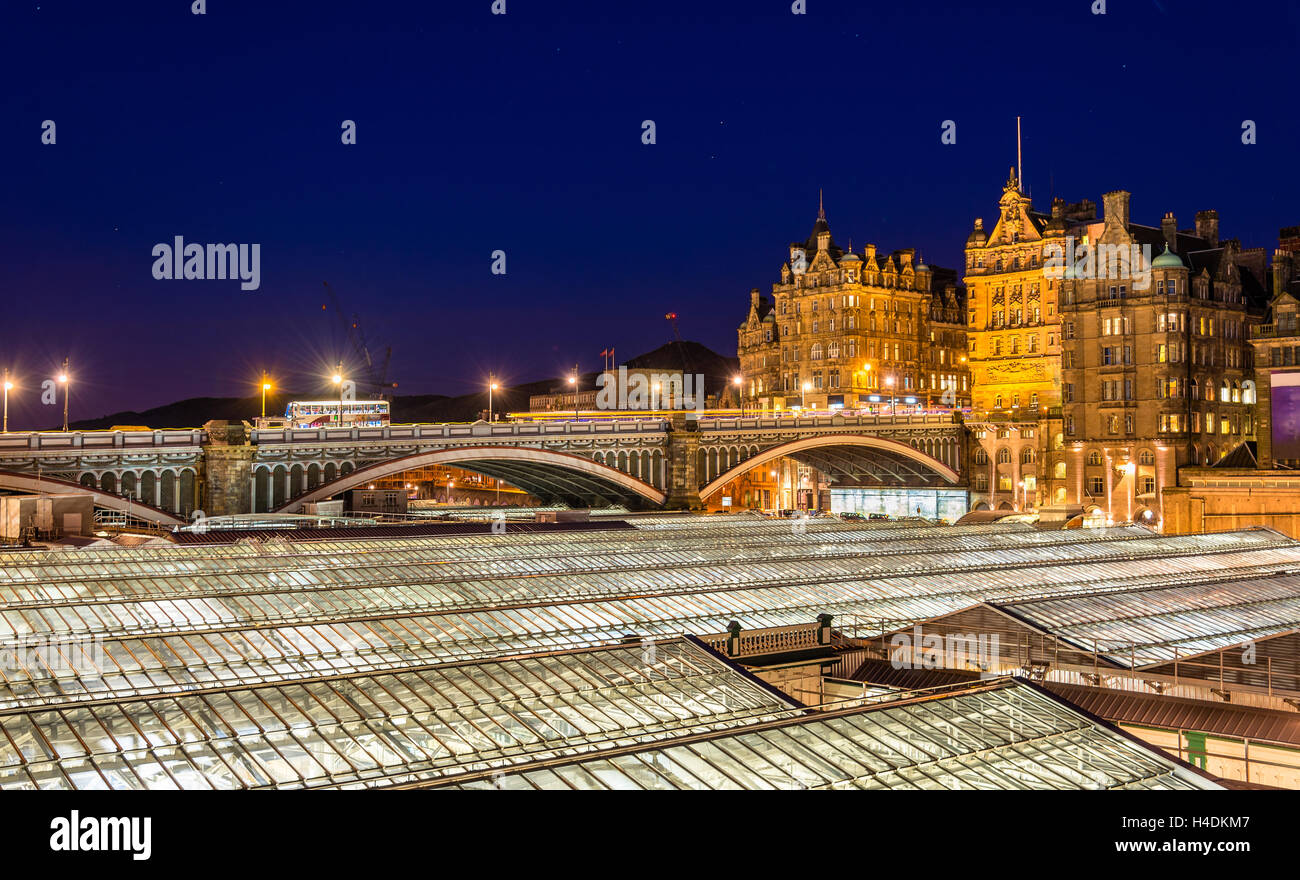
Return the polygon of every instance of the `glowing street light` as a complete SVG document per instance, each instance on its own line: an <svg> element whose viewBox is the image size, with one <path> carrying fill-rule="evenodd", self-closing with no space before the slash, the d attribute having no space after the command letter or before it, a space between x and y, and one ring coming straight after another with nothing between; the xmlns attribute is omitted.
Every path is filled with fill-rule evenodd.
<svg viewBox="0 0 1300 880"><path fill-rule="evenodd" d="M446 503L449 505L451 504L452 492L453 487L454 489L455 481L450 479L447 484L447 499Z"/></svg>
<svg viewBox="0 0 1300 880"><path fill-rule="evenodd" d="M262 396L261 415L264 420L266 416L266 395L269 390L271 390L272 386L265 371L263 371L261 388Z"/></svg>
<svg viewBox="0 0 1300 880"><path fill-rule="evenodd" d="M4 371L3 390L3 424L2 433L8 433L8 401L9 391L14 387L12 382L9 379L9 371L7 367Z"/></svg>
<svg viewBox="0 0 1300 880"><path fill-rule="evenodd" d="M737 398L739 402L741 415L744 416L744 406L742 392L742 377L739 373L733 376L733 384L737 390Z"/></svg>
<svg viewBox="0 0 1300 880"><path fill-rule="evenodd" d="M63 424L62 428L63 432L69 431L68 411L70 388L69 358L65 357L61 371L57 378L59 383L64 385L64 391Z"/></svg>
<svg viewBox="0 0 1300 880"><path fill-rule="evenodd" d="M493 414L493 392L500 387L491 373L489 376L489 422L494 421Z"/></svg>
<svg viewBox="0 0 1300 880"><path fill-rule="evenodd" d="M338 416L339 426L343 427L343 380L343 366L341 360L337 366L336 371L332 378L332 382L339 388L339 399Z"/></svg>
<svg viewBox="0 0 1300 880"><path fill-rule="evenodd" d="M804 381L801 386L801 409L806 408L806 393L812 389L812 383L808 381Z"/></svg>
<svg viewBox="0 0 1300 880"><path fill-rule="evenodd" d="M568 382L574 395L575 415L575 421L579 420L579 406L578 402L577 389L578 378L577 378L576 372L568 377Z"/></svg>

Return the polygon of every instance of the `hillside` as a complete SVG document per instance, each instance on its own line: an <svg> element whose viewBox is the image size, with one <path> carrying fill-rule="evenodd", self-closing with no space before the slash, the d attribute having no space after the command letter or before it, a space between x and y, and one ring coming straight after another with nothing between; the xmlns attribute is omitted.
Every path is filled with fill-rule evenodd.
<svg viewBox="0 0 1300 880"><path fill-rule="evenodd" d="M72 423L72 430L102 430L118 425L177 428L200 427L208 420L250 420L261 411L260 395L241 398L199 397L179 401L142 411L125 411ZM707 393L713 395L724 392L738 368L738 359L725 357L696 342L670 342L654 350L630 359L625 364L630 368L674 370L704 374ZM488 408L488 393L484 392L453 397L435 394L395 396L392 402L392 421L400 422L472 421ZM497 413L528 410L529 396L561 389L565 384L565 376L538 380L501 389L494 394L493 405ZM303 399L304 395L284 392L267 399L268 414L282 414L286 400ZM594 371L583 375L584 387L591 388L599 373Z"/></svg>

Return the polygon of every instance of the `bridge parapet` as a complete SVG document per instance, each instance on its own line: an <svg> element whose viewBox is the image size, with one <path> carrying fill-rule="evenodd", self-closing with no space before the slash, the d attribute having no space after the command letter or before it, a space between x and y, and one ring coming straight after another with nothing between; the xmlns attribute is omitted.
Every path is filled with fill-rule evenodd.
<svg viewBox="0 0 1300 880"><path fill-rule="evenodd" d="M0 434L0 456L10 452L20 454L36 451L99 450L171 447L199 447L206 441L206 433L200 429L136 431L14 432Z"/></svg>
<svg viewBox="0 0 1300 880"><path fill-rule="evenodd" d="M337 442L430 441L502 439L560 438L570 436L619 436L635 434L663 434L668 428L668 423L661 419L638 419L567 422L501 422L401 424L370 428L356 427L345 428L273 429L258 429L251 432L254 445L314 444Z"/></svg>
<svg viewBox="0 0 1300 880"><path fill-rule="evenodd" d="M947 413L925 413L921 414L879 415L835 415L795 416L714 417L699 419L699 430L703 432L774 429L806 429L850 427L886 430L895 428L938 427L950 427L960 425L960 421L956 415Z"/></svg>

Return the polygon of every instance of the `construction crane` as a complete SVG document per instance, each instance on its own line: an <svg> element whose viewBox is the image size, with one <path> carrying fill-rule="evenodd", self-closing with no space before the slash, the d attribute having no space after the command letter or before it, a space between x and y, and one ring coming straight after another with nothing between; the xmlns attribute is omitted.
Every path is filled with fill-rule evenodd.
<svg viewBox="0 0 1300 880"><path fill-rule="evenodd" d="M338 321L338 325L345 339L352 349L358 365L357 374L354 378L358 391L373 395L389 395L397 386L397 382L390 382L387 376L392 353L391 346L384 348L382 363L377 363L368 346L362 328L360 316L354 313L350 318L345 314L334 291L328 282L322 282L329 299L329 304L322 304L322 310L327 311L332 307Z"/></svg>
<svg viewBox="0 0 1300 880"><path fill-rule="evenodd" d="M676 312L670 312L665 315L665 319L670 322L673 330L675 341L680 343L682 340L678 327L677 320L678 316Z"/></svg>

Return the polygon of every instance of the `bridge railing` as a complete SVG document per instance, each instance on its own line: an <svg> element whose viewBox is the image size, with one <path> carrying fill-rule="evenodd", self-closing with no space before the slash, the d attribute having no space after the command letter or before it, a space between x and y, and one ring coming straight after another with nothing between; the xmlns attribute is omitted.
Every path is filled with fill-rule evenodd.
<svg viewBox="0 0 1300 880"><path fill-rule="evenodd" d="M807 428L847 426L877 428L920 426L944 426L957 424L956 418L951 413L924 413L920 414L878 415L819 415L813 416L771 415L704 418L699 420L700 431L776 428Z"/></svg>
<svg viewBox="0 0 1300 880"><path fill-rule="evenodd" d="M477 440L650 433L662 433L668 424L662 419L637 419L569 422L492 422L394 425L369 428L362 427L257 429L251 433L255 444L280 444L366 441Z"/></svg>
<svg viewBox="0 0 1300 880"><path fill-rule="evenodd" d="M166 430L131 431L23 432L0 433L0 454L36 451L86 450L170 447L199 447L205 438L205 432L200 429L170 429Z"/></svg>

